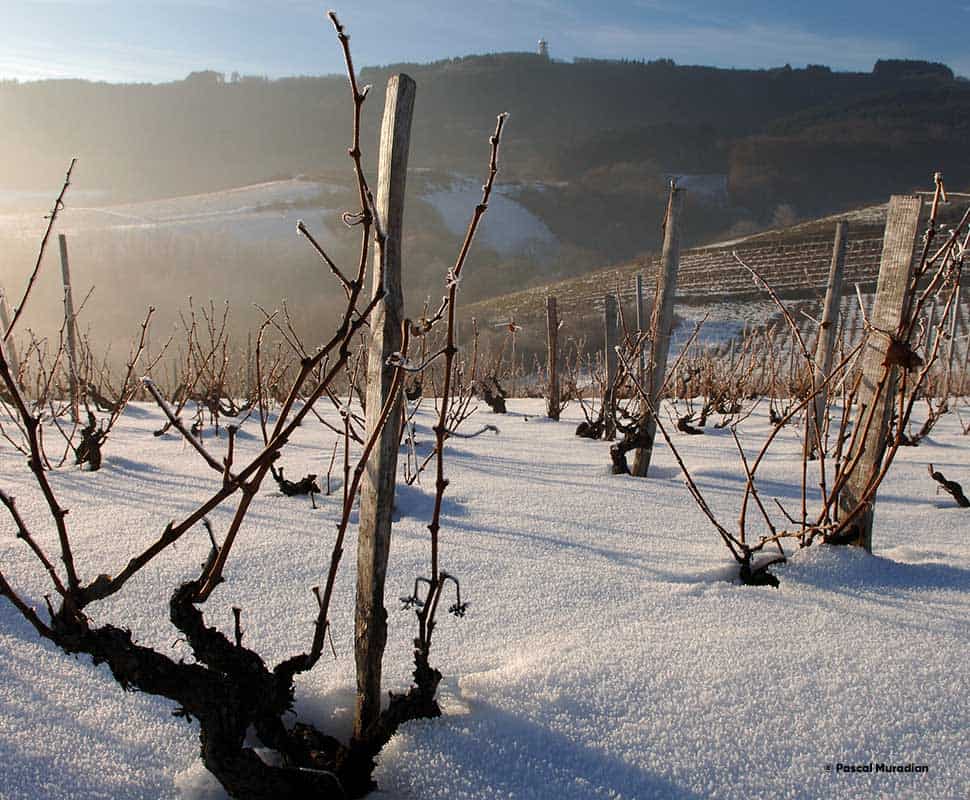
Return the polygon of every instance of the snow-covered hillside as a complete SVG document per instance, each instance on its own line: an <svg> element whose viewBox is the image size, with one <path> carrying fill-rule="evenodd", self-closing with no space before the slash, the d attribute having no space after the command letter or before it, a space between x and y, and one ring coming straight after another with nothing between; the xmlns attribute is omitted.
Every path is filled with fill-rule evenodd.
<svg viewBox="0 0 970 800"><path fill-rule="evenodd" d="M339 187L316 180L294 178L251 185L225 191L114 205L95 205L99 193L71 190L70 201L59 217L62 232L73 234L89 231L156 231L169 229L190 235L196 230L223 232L250 241L271 241L283 237L292 238L296 220L303 218L315 227L323 244L329 244L343 209L326 201L340 191ZM526 256L549 260L559 251L557 241L545 223L515 200L516 186L498 186L479 234L480 242L504 256ZM420 197L435 209L447 229L457 237L462 236L481 193L480 181L456 174L448 184L431 186ZM21 235L32 239L42 231L44 219L37 202L51 202L43 193L0 193L0 235ZM16 210L18 203L31 211Z"/></svg>
<svg viewBox="0 0 970 800"><path fill-rule="evenodd" d="M66 233L79 233L87 231L153 231L172 229L188 234L198 229L225 232L253 241L291 236L298 218L312 214L315 222L318 215L332 222L339 216L339 209L322 207L320 201L334 190L326 184L298 178L261 183L229 190L171 198L113 205L94 205L87 202L84 193L69 195L70 201L59 217L59 229ZM36 213L0 213L0 233L9 234L20 232L27 236L35 236L44 219Z"/></svg>
<svg viewBox="0 0 970 800"><path fill-rule="evenodd" d="M949 413L921 447L904 448L878 498L873 556L853 549L812 546L778 569L780 588L742 587L732 581L732 564L711 526L690 500L669 450L660 445L650 479L609 475L607 445L574 437L579 410L573 405L559 424L541 418L541 401L513 401L506 417L480 411L473 421L496 423L501 433L447 443L451 454L442 535L442 567L460 578L468 617L441 619L431 660L442 672L443 719L407 724L386 749L376 775L385 800L732 798L964 798L970 796L970 545L967 516L926 475L928 461L965 486L970 482L970 440ZM0 797L4 800L197 800L223 797L198 762L197 727L173 716L170 702L124 693L106 671L42 643L9 603L0 600ZM50 479L66 507L83 575L114 571L220 480L177 436L152 437L161 415L148 406L134 406L111 436L101 472L55 471ZM207 622L232 631L231 605L242 607L246 642L273 660L307 646L316 606L309 588L321 582L332 541L336 499L284 498L271 487L259 494L224 583L207 606ZM136 639L176 656L189 654L166 621L168 592L197 569L209 546L201 528L109 602L91 607L96 620L130 624ZM389 571L390 632L384 674L387 689L400 689L409 681L413 612L398 611L392 598L409 593L414 577L426 572L432 480L401 490ZM298 685L298 712L343 737L348 733L353 704L353 564L346 561L332 615L337 658L325 660ZM743 484L729 430L676 439L700 487L727 525L736 517ZM54 537L21 455L0 444L0 480L47 546ZM42 608L44 583L6 514L0 522L0 562L7 578ZM794 430L785 430L763 473L763 493L794 505L801 445ZM282 459L289 475L326 474L333 434L308 422ZM924 765L927 771L842 773L837 765ZM743 425L742 440L753 449L768 429L761 410ZM252 452L259 434L252 419L244 425L236 446ZM424 415L419 435L424 452L431 446L430 417ZM211 515L217 535L228 525L228 510Z"/></svg>
<svg viewBox="0 0 970 800"><path fill-rule="evenodd" d="M504 256L528 256L544 263L555 257L559 249L557 239L545 222L515 200L516 187L499 185L490 200L488 212L483 221L477 240L486 246ZM436 209L451 234L463 235L476 204L481 201L481 185L473 179L456 176L448 186L436 188L422 197Z"/></svg>

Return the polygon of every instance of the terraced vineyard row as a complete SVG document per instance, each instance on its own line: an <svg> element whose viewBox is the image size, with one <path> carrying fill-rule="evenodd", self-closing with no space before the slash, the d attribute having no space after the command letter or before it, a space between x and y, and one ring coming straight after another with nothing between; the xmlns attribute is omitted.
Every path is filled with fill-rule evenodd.
<svg viewBox="0 0 970 800"><path fill-rule="evenodd" d="M807 301L802 310L813 317L823 297L831 259L835 222L841 218L849 221L845 268L843 309L845 328L853 339L861 332L862 322L854 287L858 285L864 294L874 289L881 255L886 208L885 204L728 242L682 251L680 258L676 315L685 322L674 337L685 338L693 321L708 317L706 341L732 338L745 327L760 327L776 320L776 310L739 259L756 271L785 299ZM498 328L512 319L522 328L522 344L543 347L546 297L556 295L561 318L566 321L572 335L589 334L589 346L597 346L601 333L604 295L617 292L628 320L633 321L636 275L643 274L645 303L651 299L659 261L659 255L642 261L595 271L583 276L475 303L465 308L466 317L475 316L483 329ZM954 206L945 209L943 221L961 214L964 209ZM814 339L814 322L802 316L807 337ZM965 331L967 308L964 302L960 331Z"/></svg>
<svg viewBox="0 0 970 800"><path fill-rule="evenodd" d="M796 298L816 297L823 292L831 258L831 237L816 237L798 242L740 242L727 246L692 249L681 254L678 285L678 304L694 305L762 296L751 275L735 258L735 254L765 278L781 296ZM563 317L577 319L602 313L604 293L618 292L623 302L631 306L635 298L635 276L642 273L647 295L651 293L656 274L658 258L597 271L581 277L480 302L468 307L467 312L492 325L513 318L521 324L533 322L543 317L546 296L556 294ZM846 260L846 282L849 287L857 283L865 287L874 285L882 243L881 231L850 232Z"/></svg>

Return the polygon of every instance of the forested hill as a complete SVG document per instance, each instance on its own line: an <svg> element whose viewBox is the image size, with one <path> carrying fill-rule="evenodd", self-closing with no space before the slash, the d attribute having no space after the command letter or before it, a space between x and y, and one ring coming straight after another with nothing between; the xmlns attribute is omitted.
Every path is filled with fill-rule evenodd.
<svg viewBox="0 0 970 800"><path fill-rule="evenodd" d="M959 156L970 126L970 84L942 65L919 62L879 61L871 73L840 73L821 66L753 71L676 65L668 60L646 62L583 60L568 64L528 53L462 57L426 65L404 64L362 70L362 81L376 86L365 112L364 144L375 142L384 81L391 72L408 71L419 83L411 166L476 175L482 172L495 113L512 112L503 154L505 179L569 183L561 204L601 225L594 207L624 203L638 213L653 208L643 198L659 193L670 174L727 175L727 203L761 223L786 204L799 217L884 198L887 191L905 189L943 168L952 184L970 180L970 162ZM56 186L71 155L81 157L78 178L86 188L107 190L112 199L141 199L221 189L281 176L345 169L351 110L346 82L340 76L267 79L205 72L168 84L117 85L68 80L0 84L0 189L42 189Z"/></svg>

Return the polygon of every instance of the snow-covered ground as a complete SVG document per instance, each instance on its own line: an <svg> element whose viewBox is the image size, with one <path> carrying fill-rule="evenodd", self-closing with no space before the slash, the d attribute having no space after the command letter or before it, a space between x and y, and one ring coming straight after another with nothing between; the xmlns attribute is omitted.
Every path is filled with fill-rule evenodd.
<svg viewBox="0 0 970 800"><path fill-rule="evenodd" d="M730 299L719 298L711 302L688 305L682 304L676 307L677 318L672 333L671 348L676 354L689 340L700 347L725 345L732 339L740 343L748 332L764 327L780 316L777 305L772 300ZM698 325L701 326L695 338L694 333Z"/></svg>
<svg viewBox="0 0 970 800"><path fill-rule="evenodd" d="M853 549L812 547L778 569L780 589L735 585L727 553L685 490L669 449L660 445L649 480L610 476L606 444L574 438L576 406L558 424L541 419L541 401L513 401L504 418L482 411L468 424L495 422L501 433L449 442L448 488L442 535L442 567L459 578L470 605L466 619L441 618L432 659L442 672L443 719L407 724L383 753L376 776L385 800L529 798L934 798L970 798L970 570L969 511L958 509L925 474L928 461L966 487L970 481L970 441L949 414L919 448L904 448L879 497L872 557ZM106 672L40 641L8 602L0 601L0 792L2 800L223 798L198 761L197 731L160 698L123 693ZM85 577L115 570L220 481L175 435L154 439L160 413L138 405L130 409L107 445L105 466L98 474L62 469L51 475L74 534L76 558ZM207 622L231 631L233 605L242 607L246 642L274 661L307 645L316 604L308 588L322 582L332 541L337 497L320 498L315 512L304 498L285 498L267 485L255 505L226 579L207 606ZM201 528L129 584L122 596L91 609L96 619L130 624L137 640L176 656L188 654L166 621L169 590L196 570L209 546ZM298 685L298 711L341 736L347 734L353 701L353 541L349 541L332 617L337 658L323 662ZM727 525L735 518L743 484L728 430L675 440L709 502ZM408 594L415 575L427 573L427 521L432 502L430 476L423 487L401 489L389 574L389 598ZM0 444L0 480L50 548L54 540L20 454ZM796 506L798 435L786 429L763 469L762 493ZM42 607L44 584L6 515L0 523L0 563L11 582ZM305 424L283 460L289 477L326 472L332 438L317 422ZM414 617L389 601L391 624L385 667L387 689L403 688L409 679ZM927 772L837 772L837 766L871 764L926 765ZM760 410L743 426L743 441L753 450L768 428ZM259 436L250 419L237 445L252 452ZM211 515L217 536L229 523L227 509ZM425 453L432 440L426 416L419 433Z"/></svg>

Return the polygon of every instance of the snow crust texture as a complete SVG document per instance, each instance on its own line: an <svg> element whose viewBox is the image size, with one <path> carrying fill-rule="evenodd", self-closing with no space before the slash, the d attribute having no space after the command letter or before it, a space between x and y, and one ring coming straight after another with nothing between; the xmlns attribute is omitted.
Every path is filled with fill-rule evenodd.
<svg viewBox="0 0 970 800"><path fill-rule="evenodd" d="M919 448L904 448L878 499L873 556L845 548L809 547L777 570L780 588L737 586L726 550L690 499L669 450L659 446L648 480L609 475L607 445L572 436L580 411L570 406L559 424L542 419L542 401L512 401L505 417L481 410L472 423L497 423L500 434L449 441L448 487L442 529L442 568L460 579L468 616L440 618L431 661L442 671L442 719L407 724L384 751L376 776L383 800L725 798L970 798L970 519L925 475L927 462L968 486L970 443L949 414ZM0 608L0 800L220 800L226 796L198 761L197 730L161 698L123 693L107 672L41 641L5 600ZM116 571L221 481L175 435L153 438L161 416L148 406L133 406L112 435L100 473L57 470L51 478L68 515L83 578ZM232 631L232 605L243 608L244 641L274 662L308 646L316 607L310 588L324 581L340 496L320 497L314 512L306 498L284 498L268 483L258 497L222 584L205 608L207 623ZM175 657L192 658L166 619L170 590L197 571L209 545L200 526L110 601L92 607L96 620L129 626L137 639ZM403 689L409 681L414 612L398 611L397 596L409 594L415 576L426 574L433 476L400 491L388 579L389 638L384 670L386 689ZM349 734L353 704L353 539L348 540L332 618L336 656L299 681L297 711L339 737ZM709 429L706 435L676 439L700 489L726 526L736 519L744 483L730 432ZM43 545L56 554L54 533L21 457L5 444L0 450L1 479ZM795 509L799 503L798 432L786 430L763 469L762 494ZM42 609L44 578L5 516L0 522L0 563L14 585ZM306 423L283 459L287 476L326 475L333 436L316 422ZM749 453L759 445L769 425L759 410L740 430ZM256 452L259 431L250 419L237 439L237 450ZM430 415L419 416L419 454L433 446ZM230 506L210 516L217 538L224 534L232 512ZM926 767L926 771L877 772L878 765ZM216 454L225 449L225 438L206 440ZM753 512L748 535L761 533Z"/></svg>

